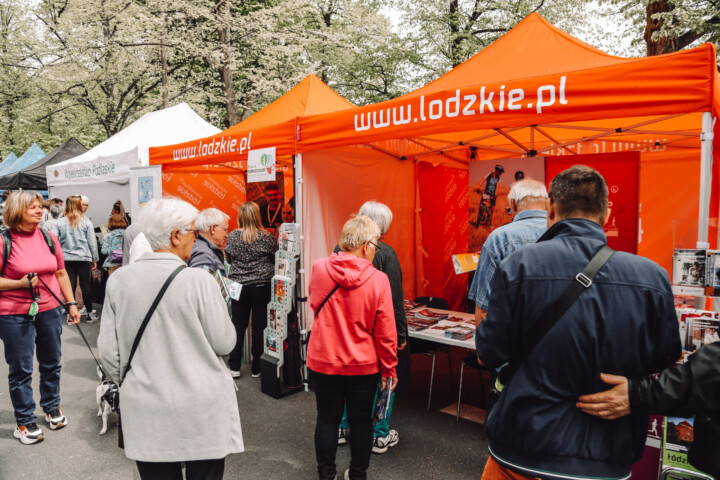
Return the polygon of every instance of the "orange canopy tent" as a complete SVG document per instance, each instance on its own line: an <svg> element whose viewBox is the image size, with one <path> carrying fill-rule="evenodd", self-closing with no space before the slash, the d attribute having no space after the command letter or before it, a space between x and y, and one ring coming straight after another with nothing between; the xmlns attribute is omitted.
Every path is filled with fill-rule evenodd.
<svg viewBox="0 0 720 480"><path fill-rule="evenodd" d="M292 156L296 150L296 129L295 118L304 115L312 115L351 108L352 104L329 87L316 76L311 74L278 99L240 123L211 137L175 145L150 148L150 165L162 165L163 175L163 194L184 198L199 208L216 207L231 215L231 226L235 221L234 215L246 200L246 186L244 174L246 168L248 151L268 147L275 147L278 169L285 173L285 195L290 199L293 190L292 175L286 175L292 171Z"/></svg>
<svg viewBox="0 0 720 480"><path fill-rule="evenodd" d="M467 171L471 159L478 160L627 151L641 151L640 200L641 239L637 251L669 269L673 247L695 248L695 241L717 240L718 187L711 188L712 169L718 175L718 136L713 137L714 119L720 109L720 90L714 45L706 44L690 50L650 58L620 58L606 54L552 26L538 14L531 14L503 37L461 65L426 86L391 101L298 119L296 151L302 153L304 235L312 240L304 245L305 265L326 254L335 243L344 220L367 199L374 198L388 204L396 215L386 241L396 247L403 268L406 298L421 294L447 297L458 308L466 292L453 273L449 256L467 249L468 216ZM439 211L434 203L459 206L459 210ZM434 251L427 249L432 237L442 237Z"/></svg>

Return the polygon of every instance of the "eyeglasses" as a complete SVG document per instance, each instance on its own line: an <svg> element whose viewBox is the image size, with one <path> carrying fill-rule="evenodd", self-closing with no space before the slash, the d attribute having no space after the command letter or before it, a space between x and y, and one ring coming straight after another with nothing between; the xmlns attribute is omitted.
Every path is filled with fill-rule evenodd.
<svg viewBox="0 0 720 480"><path fill-rule="evenodd" d="M195 229L185 229L183 230L186 234L187 232L191 232L194 234L194 238L197 239L199 237L200 231L201 230Z"/></svg>
<svg viewBox="0 0 720 480"><path fill-rule="evenodd" d="M376 251L382 250L381 249L381 247L377 244L375 242L369 241L367 242L371 244L375 247Z"/></svg>
<svg viewBox="0 0 720 480"><path fill-rule="evenodd" d="M215 224L217 225L213 225L217 228L221 229L227 233L228 232L228 228L227 228L223 226L219 225Z"/></svg>

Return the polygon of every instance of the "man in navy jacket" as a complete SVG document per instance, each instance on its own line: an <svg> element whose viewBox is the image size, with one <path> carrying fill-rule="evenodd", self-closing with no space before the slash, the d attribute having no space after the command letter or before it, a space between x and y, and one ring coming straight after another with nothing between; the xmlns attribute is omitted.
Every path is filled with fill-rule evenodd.
<svg viewBox="0 0 720 480"><path fill-rule="evenodd" d="M586 414L575 406L579 395L606 389L599 376L603 372L631 377L644 376L672 365L680 356L680 341L672 294L666 271L650 260L623 252L616 252L598 272L592 282L541 341L507 384L487 421L490 455L483 478L491 479L507 473L513 478L570 479L588 478L629 479L632 464L642 456L648 424L647 411L640 409L621 419L610 421ZM558 174L550 184L547 232L538 241L514 253L501 262L493 277L488 314L477 330L476 343L479 358L487 367L498 368L518 355L527 336L551 303L563 293L607 241L602 226L609 218L607 185L600 173L586 166L574 166Z"/></svg>

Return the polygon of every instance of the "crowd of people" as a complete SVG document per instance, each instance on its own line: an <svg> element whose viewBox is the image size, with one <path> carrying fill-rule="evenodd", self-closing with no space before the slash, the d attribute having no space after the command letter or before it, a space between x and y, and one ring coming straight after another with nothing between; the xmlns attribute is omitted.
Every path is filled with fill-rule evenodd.
<svg viewBox="0 0 720 480"><path fill-rule="evenodd" d="M274 184L265 190L267 205L247 202L238 207L236 229L230 232L230 216L214 207L201 211L178 198L153 199L145 205L133 223L120 201L114 204L98 249L94 225L84 214L90 199L74 195L63 201L45 201L33 192L16 192L4 199L2 243L13 246L0 265L0 333L9 367L10 394L17 424L14 435L25 445L44 439L36 420L31 381L35 345L40 373L41 406L50 430L69 424L61 410L59 389L63 304L72 325L85 315L89 324L98 320L90 283L102 254L107 280L97 346L106 372L121 388L121 427L126 457L136 461L141 478L180 478L183 463L187 479L222 479L225 456L245 450L233 379L240 377L246 332L250 326L250 375L260 377L279 225L294 221L294 202L282 203L280 191ZM587 166L574 166L555 176L548 191L542 183L525 177L514 183L508 196L513 221L493 231L484 243L469 294L475 305L477 362L497 374L498 398L486 420L490 456L484 468L483 479L529 479L628 478L632 466L643 454L649 412L699 415L691 462L711 474L720 474L717 457L710 446L720 443L720 350L717 343L702 348L684 366L672 367L680 356L678 325L667 273L655 263L630 253L608 251L602 226L608 219L608 188L601 174ZM366 480L372 452L382 454L399 442L399 432L389 427L396 388L404 383L409 369L408 331L403 303L402 274L396 251L383 240L392 223L392 210L383 204L369 200L344 224L334 252L314 262L309 279L309 303L315 316L306 359L316 400L315 451L319 479ZM243 285L239 297L228 302L220 293L215 273ZM350 445L351 463L340 475L336 463L337 446ZM376 399L390 391L388 413L374 420ZM75 301L78 285L84 308Z"/></svg>

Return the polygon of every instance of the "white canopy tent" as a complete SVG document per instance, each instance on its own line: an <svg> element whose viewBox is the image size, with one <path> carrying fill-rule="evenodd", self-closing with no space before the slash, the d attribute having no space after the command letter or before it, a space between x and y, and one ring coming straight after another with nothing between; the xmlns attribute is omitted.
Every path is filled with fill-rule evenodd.
<svg viewBox="0 0 720 480"><path fill-rule="evenodd" d="M85 153L60 163L47 167L46 172L50 197L65 198L70 195L81 194L90 197L90 206L86 215L97 225L106 222L113 204L116 200L121 200L128 209L132 203L130 199L130 168L148 165L149 147L169 145L206 137L220 132L220 130L204 120L185 103L146 114L129 126ZM131 215L138 213L130 211Z"/></svg>

